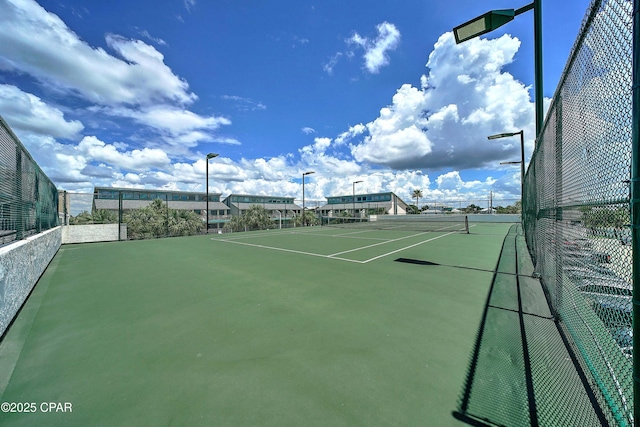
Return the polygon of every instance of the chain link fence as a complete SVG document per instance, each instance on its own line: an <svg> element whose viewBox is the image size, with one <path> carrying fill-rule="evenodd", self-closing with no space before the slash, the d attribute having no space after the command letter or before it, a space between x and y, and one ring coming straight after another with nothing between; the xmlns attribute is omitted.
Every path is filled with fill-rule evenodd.
<svg viewBox="0 0 640 427"><path fill-rule="evenodd" d="M11 130L7 123L0 116L0 245L25 238L54 227L58 225L58 206L57 189L50 179L45 175L19 140Z"/></svg>
<svg viewBox="0 0 640 427"><path fill-rule="evenodd" d="M525 178L524 221L526 240L555 318L567 335L600 405L606 409L608 421L613 425L633 426L632 329L632 256L630 226L630 178L632 123L632 2L625 0L592 1L554 97Z"/></svg>
<svg viewBox="0 0 640 427"><path fill-rule="evenodd" d="M479 214L521 214L521 202L519 198L494 198L490 193L486 198L466 199L447 199L435 200L427 198L420 198L417 205L421 212L432 213L456 213ZM416 205L416 198L405 201L411 205Z"/></svg>
<svg viewBox="0 0 640 427"><path fill-rule="evenodd" d="M175 206L176 202L172 202L165 197L158 197L133 203L129 200L125 200L121 197L122 191L116 191L117 196L107 208L96 208L95 193L74 193L61 191L59 196L61 209L60 218L63 225L77 226L117 224L116 235L110 236L108 240L133 240L182 236L200 234L205 233L205 222L201 210L183 209ZM106 235L100 234L98 239L104 239ZM218 214L210 217L219 218ZM90 229L86 229L90 233L94 233Z"/></svg>

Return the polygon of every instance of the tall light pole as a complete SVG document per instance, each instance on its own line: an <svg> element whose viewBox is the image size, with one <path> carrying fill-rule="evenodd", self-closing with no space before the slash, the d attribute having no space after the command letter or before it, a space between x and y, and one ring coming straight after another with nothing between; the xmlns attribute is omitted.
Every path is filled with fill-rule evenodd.
<svg viewBox="0 0 640 427"><path fill-rule="evenodd" d="M209 153L206 157L206 232L208 235L209 231L209 160L218 156L220 155L216 153Z"/></svg>
<svg viewBox="0 0 640 427"><path fill-rule="evenodd" d="M364 182L361 180L360 180L352 183L352 195L353 211L353 215L355 219L355 184Z"/></svg>
<svg viewBox="0 0 640 427"><path fill-rule="evenodd" d="M491 140L502 138L515 136L516 135L520 135L521 155L521 161L517 162L504 162L500 164L515 164L520 163L521 167L521 217L522 215L522 210L524 206L524 185L525 167L524 144L524 134L523 130L521 130L517 132L508 133L504 133L488 136L488 139Z"/></svg>
<svg viewBox="0 0 640 427"><path fill-rule="evenodd" d="M541 131L544 119L543 114L543 78L542 55L542 0L535 0L531 3L518 9L493 10L471 20L454 28L453 30L456 42L458 44L481 35L488 33L511 21L514 17L530 10L534 10L534 80L536 128L536 139Z"/></svg>
<svg viewBox="0 0 640 427"><path fill-rule="evenodd" d="M306 225L305 210L305 188L304 190L305 182L305 176L315 173L314 171L307 171L309 172L304 172L302 175L302 199L303 203L302 216L302 223L304 227Z"/></svg>

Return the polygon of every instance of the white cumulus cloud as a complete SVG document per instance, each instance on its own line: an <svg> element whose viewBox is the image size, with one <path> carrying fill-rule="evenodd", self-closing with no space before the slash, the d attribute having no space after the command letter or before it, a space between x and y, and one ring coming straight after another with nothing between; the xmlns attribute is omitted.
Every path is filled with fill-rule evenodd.
<svg viewBox="0 0 640 427"><path fill-rule="evenodd" d="M38 97L32 94L24 92L15 86L0 84L0 111L5 120L9 121L13 128L30 132L41 135L69 139L77 137L84 127L80 121L74 120L66 120L62 111L55 107L48 105Z"/></svg>
<svg viewBox="0 0 640 427"><path fill-rule="evenodd" d="M381 67L388 65L389 61L388 52L396 49L399 43L401 36L399 31L393 23L383 22L376 27L378 34L376 38L372 40L361 36L355 32L347 42L361 46L365 51L363 56L365 61L365 68L371 73L378 73Z"/></svg>
<svg viewBox="0 0 640 427"><path fill-rule="evenodd" d="M89 160L111 164L123 169L136 171L141 170L146 170L156 167L165 167L170 164L170 160L164 151L157 149L144 148L140 150L136 149L125 152L120 151L113 145L105 143L94 136L86 136L81 140L76 149L82 155Z"/></svg>
<svg viewBox="0 0 640 427"><path fill-rule="evenodd" d="M74 32L56 15L48 12L33 0L7 0L0 3L0 57L8 67L29 74L45 83L93 102L109 104L124 104L135 105L160 101L170 101L182 104L193 102L197 97L189 91L187 82L175 75L164 62L164 56L153 47L139 40L129 40L117 35L106 35L106 43L117 55L110 54L103 49L90 46Z"/></svg>
<svg viewBox="0 0 640 427"><path fill-rule="evenodd" d="M497 133L524 129L529 152L533 147L534 124L533 106L527 87L502 69L512 61L520 45L519 40L506 35L494 40L474 39L459 45L455 44L452 33L445 33L437 41L427 63L430 72L421 78L421 87L417 88L409 84L402 85L392 99L392 103L380 110L379 117L366 124L367 132L361 140L351 143L351 153L357 161L396 168L435 169L451 168L459 169L487 167L519 154L519 142L516 138L488 142L486 136Z"/></svg>

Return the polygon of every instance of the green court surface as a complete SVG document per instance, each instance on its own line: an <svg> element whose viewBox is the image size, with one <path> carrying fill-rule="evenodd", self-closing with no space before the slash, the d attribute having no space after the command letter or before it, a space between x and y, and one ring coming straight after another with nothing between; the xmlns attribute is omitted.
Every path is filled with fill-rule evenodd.
<svg viewBox="0 0 640 427"><path fill-rule="evenodd" d="M516 312L513 290L491 286L510 224L476 224L470 234L334 229L321 227L140 241L70 245L62 246L0 345L0 401L36 405L33 413L0 412L0 425L67 425L348 426L403 425L438 426L468 425L454 415L466 390L468 412L476 409L469 368L490 296L495 304L510 304ZM532 291L536 300L527 310L544 310L544 295Z"/></svg>

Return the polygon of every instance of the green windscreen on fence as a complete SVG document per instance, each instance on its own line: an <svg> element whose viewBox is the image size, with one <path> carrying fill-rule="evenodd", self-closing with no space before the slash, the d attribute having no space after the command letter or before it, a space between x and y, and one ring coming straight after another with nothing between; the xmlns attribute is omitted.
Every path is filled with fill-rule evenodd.
<svg viewBox="0 0 640 427"><path fill-rule="evenodd" d="M536 269L542 280L554 315L568 336L600 404L604 408L612 425L633 426L632 333L631 269L632 251L631 246L629 196L632 120L632 2L624 0L592 1L552 102L525 178L523 212L526 238Z"/></svg>
<svg viewBox="0 0 640 427"><path fill-rule="evenodd" d="M0 245L21 239L56 226L58 222L58 208L57 189L51 181L42 171L4 120L0 116Z"/></svg>

